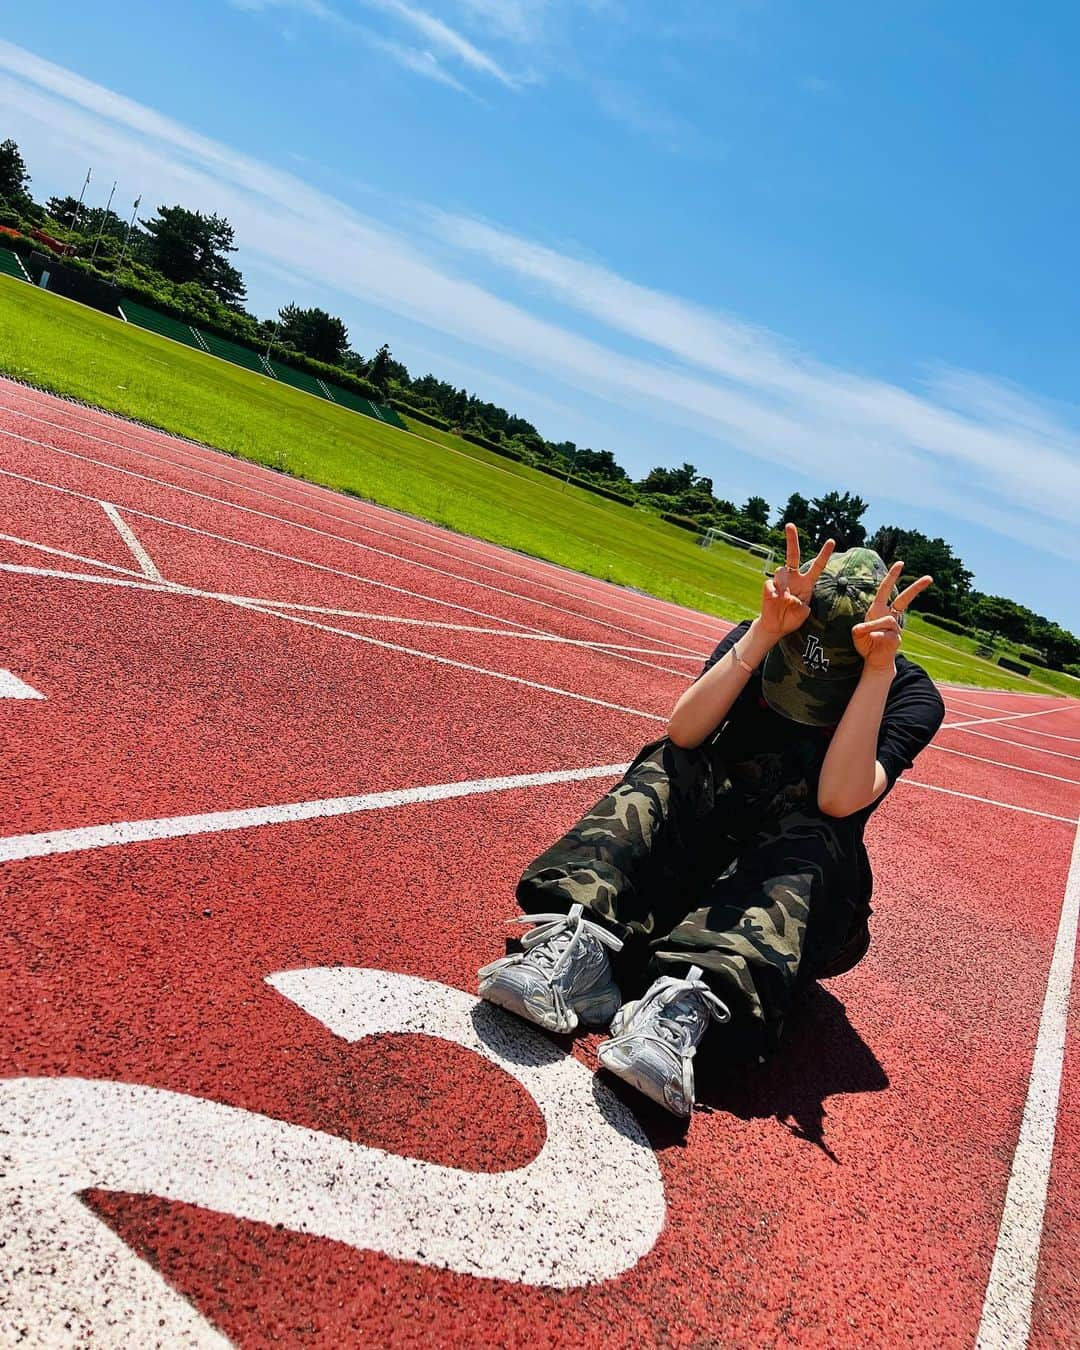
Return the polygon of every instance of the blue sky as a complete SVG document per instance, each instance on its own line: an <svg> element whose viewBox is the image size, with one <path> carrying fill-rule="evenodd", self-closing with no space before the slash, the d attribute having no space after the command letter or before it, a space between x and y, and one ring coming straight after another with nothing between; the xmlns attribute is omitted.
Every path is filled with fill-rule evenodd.
<svg viewBox="0 0 1080 1350"><path fill-rule="evenodd" d="M1080 434L1076 143L1080 119L1075 83L1080 16L1066 5L786 2L745 0L187 0L183 6L38 2L18 7L0 42L0 134L19 140L40 196L77 191L90 164L95 203L118 177L117 204L174 202L224 213L235 223L252 309L266 315L291 299L340 312L362 353L386 340L416 375L429 369L531 418L548 437L610 448L631 472L690 459L734 500L761 492L777 509L792 491L856 490L871 502L868 524L894 523L948 537L985 591L1007 594L1080 632L1080 591L1062 581L1080 514Z"/></svg>

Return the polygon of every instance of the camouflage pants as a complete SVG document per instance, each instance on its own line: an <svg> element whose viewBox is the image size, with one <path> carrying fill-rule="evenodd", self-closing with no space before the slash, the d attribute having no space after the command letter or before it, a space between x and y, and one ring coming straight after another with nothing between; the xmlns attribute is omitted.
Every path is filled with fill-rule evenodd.
<svg viewBox="0 0 1080 1350"><path fill-rule="evenodd" d="M856 855L862 842L847 822L823 816L816 808L816 767L798 752L763 755L736 764L726 762L715 740L690 751L664 739L645 746L623 777L568 833L527 867L519 883L516 896L524 912L562 911L577 901L626 940L628 960L617 973L627 994L627 977L682 973L694 963L732 1010L732 1030L748 1055L762 1054L775 1045L794 994L803 983L823 974L839 973L854 934L857 960L864 953L868 894L861 896Z"/></svg>

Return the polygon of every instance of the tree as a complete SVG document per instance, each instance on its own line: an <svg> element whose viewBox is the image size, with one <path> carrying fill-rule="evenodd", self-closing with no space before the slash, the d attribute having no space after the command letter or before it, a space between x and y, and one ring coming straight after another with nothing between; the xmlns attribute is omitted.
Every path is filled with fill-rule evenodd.
<svg viewBox="0 0 1080 1350"><path fill-rule="evenodd" d="M388 344L384 343L379 349L373 358L365 374L367 379L386 395L391 367L394 363ZM467 413L468 397L465 390L461 390L462 399L459 405L460 411L458 415L459 421L463 422Z"/></svg>
<svg viewBox="0 0 1080 1350"><path fill-rule="evenodd" d="M649 494L663 494L676 496L688 491L695 487L706 485L711 496L712 488L711 480L699 477L697 470L692 464L684 463L679 469L670 469L663 466L657 466L652 469L640 485L642 491Z"/></svg>
<svg viewBox="0 0 1080 1350"><path fill-rule="evenodd" d="M740 513L747 521L764 526L768 525L769 503L762 496L751 496L742 508Z"/></svg>
<svg viewBox="0 0 1080 1350"><path fill-rule="evenodd" d="M781 530L786 523L794 523L802 536L809 535L809 524L810 502L798 492L794 492L790 496L787 503L775 521L775 527Z"/></svg>
<svg viewBox="0 0 1080 1350"><path fill-rule="evenodd" d="M1031 613L1005 597L982 595L969 611L971 621L978 627L1015 642L1024 642L1029 635Z"/></svg>
<svg viewBox="0 0 1080 1350"><path fill-rule="evenodd" d="M1033 646L1046 657L1047 663L1057 669L1080 662L1080 640L1075 635L1056 624L1037 616L1030 629L1029 639Z"/></svg>
<svg viewBox="0 0 1080 1350"><path fill-rule="evenodd" d="M227 306L239 306L246 293L241 273L228 261L228 254L236 251L233 228L227 220L217 215L188 210L178 205L168 207L159 205L156 217L139 222L147 229L143 252L146 263L176 283L196 282L210 290Z"/></svg>
<svg viewBox="0 0 1080 1350"><path fill-rule="evenodd" d="M868 508L868 503L847 492L842 494L833 491L811 501L806 521L806 527L811 547L818 548L830 537L835 539L838 552L863 545L866 535L865 527L859 521Z"/></svg>
<svg viewBox="0 0 1080 1350"><path fill-rule="evenodd" d="M279 312L280 327L279 336L282 341L313 358L331 364L339 364L343 359L348 348L348 334L344 321L320 308L303 309L294 304L287 304Z"/></svg>
<svg viewBox="0 0 1080 1350"><path fill-rule="evenodd" d="M0 203L12 210L17 211L23 210L32 203L29 191L30 175L16 143L13 139L8 138L0 143Z"/></svg>
<svg viewBox="0 0 1080 1350"><path fill-rule="evenodd" d="M81 210L78 199L70 195L50 197L47 201L45 209L50 217L60 225L70 228L77 215Z"/></svg>
<svg viewBox="0 0 1080 1350"><path fill-rule="evenodd" d="M575 459L575 472L589 474L595 478L610 482L628 482L628 476L623 468L616 462L612 451L608 450L597 451L583 447L577 447ZM568 442L567 445L574 449L573 444ZM556 450L561 450L562 446L556 446Z"/></svg>
<svg viewBox="0 0 1080 1350"><path fill-rule="evenodd" d="M905 576L914 578L924 574L933 575L934 585L919 598L919 609L953 618L959 618L970 593L973 575L953 553L950 545L942 538L931 539L920 532L890 525L880 527L868 541L868 546L876 551L890 565L901 558L905 564Z"/></svg>

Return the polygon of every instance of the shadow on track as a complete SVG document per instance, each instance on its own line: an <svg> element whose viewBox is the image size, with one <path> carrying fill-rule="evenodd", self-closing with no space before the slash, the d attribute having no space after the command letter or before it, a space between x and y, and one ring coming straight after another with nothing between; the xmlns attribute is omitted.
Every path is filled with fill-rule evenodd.
<svg viewBox="0 0 1080 1350"><path fill-rule="evenodd" d="M696 1064L698 1110L727 1112L743 1120L772 1118L796 1136L821 1149L834 1162L841 1163L825 1141L826 1099L836 1095L881 1091L889 1085L887 1075L871 1049L850 1024L843 1003L817 983L807 990L791 1014L779 1049L765 1065L754 1067L734 1065L725 1058L721 1039L714 1039L711 1051L704 1042ZM633 1110L656 1150L692 1144L687 1138L688 1122L677 1119L607 1074L602 1076L605 1086Z"/></svg>

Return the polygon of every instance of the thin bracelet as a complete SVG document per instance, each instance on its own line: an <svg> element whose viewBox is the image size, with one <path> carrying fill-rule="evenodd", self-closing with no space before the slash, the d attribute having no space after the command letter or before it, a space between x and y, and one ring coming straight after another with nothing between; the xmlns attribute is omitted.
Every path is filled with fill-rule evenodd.
<svg viewBox="0 0 1080 1350"><path fill-rule="evenodd" d="M738 650L738 645L736 642L731 649L737 664L749 674L753 674L755 668L742 659Z"/></svg>

